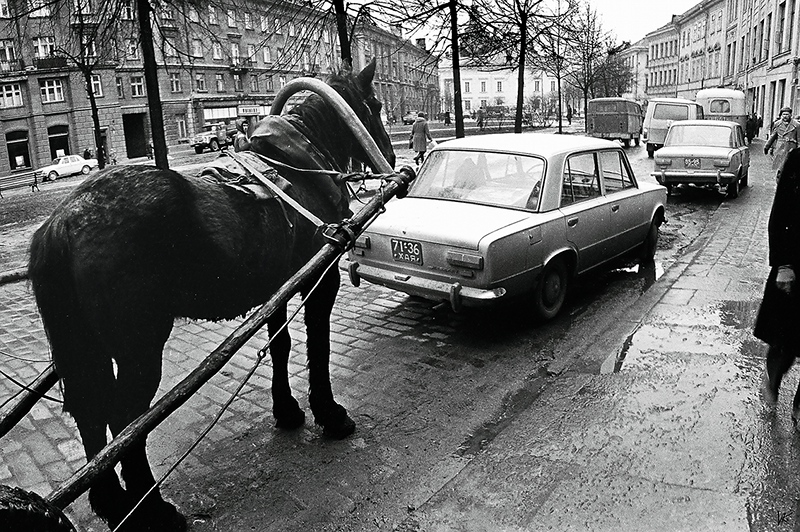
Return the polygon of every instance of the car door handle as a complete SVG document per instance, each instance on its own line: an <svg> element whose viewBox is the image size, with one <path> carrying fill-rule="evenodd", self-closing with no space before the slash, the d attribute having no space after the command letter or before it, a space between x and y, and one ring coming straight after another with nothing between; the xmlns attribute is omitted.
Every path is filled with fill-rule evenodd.
<svg viewBox="0 0 800 532"><path fill-rule="evenodd" d="M579 220L578 218L570 218L572 219L568 219L567 223L569 227L573 227L576 226Z"/></svg>
<svg viewBox="0 0 800 532"><path fill-rule="evenodd" d="M619 210L619 205L613 205L611 208L612 211L614 212L618 212Z"/></svg>

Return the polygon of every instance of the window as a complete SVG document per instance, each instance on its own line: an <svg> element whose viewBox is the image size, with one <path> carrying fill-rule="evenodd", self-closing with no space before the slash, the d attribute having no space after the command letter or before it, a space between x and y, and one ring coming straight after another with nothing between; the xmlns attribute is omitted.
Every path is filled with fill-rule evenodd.
<svg viewBox="0 0 800 532"><path fill-rule="evenodd" d="M593 153L586 153L572 156L568 158L562 184L561 207L577 202L600 196L599 179L599 175L594 155Z"/></svg>
<svg viewBox="0 0 800 532"><path fill-rule="evenodd" d="M170 38L164 38L164 57L172 59L177 58L179 54L174 42L174 39Z"/></svg>
<svg viewBox="0 0 800 532"><path fill-rule="evenodd" d="M62 81L59 79L42 79L40 82L40 88L42 103L48 103L64 101L64 97Z"/></svg>
<svg viewBox="0 0 800 532"><path fill-rule="evenodd" d="M215 42L213 43L212 44L212 58L217 60L221 60L222 58L222 48L220 43L216 42Z"/></svg>
<svg viewBox="0 0 800 532"><path fill-rule="evenodd" d="M8 0L0 0L0 18L10 18L10 13L9 4Z"/></svg>
<svg viewBox="0 0 800 532"><path fill-rule="evenodd" d="M48 0L30 0L30 10L29 17L33 18L36 17L49 17L51 13L50 4Z"/></svg>
<svg viewBox="0 0 800 532"><path fill-rule="evenodd" d="M278 18L276 18L275 21L275 29L274 33L279 34L283 33L282 32L282 27L281 20Z"/></svg>
<svg viewBox="0 0 800 532"><path fill-rule="evenodd" d="M95 41L91 36L85 35L81 35L83 58L93 58L97 57L97 51Z"/></svg>
<svg viewBox="0 0 800 532"><path fill-rule="evenodd" d="M203 58L203 52L202 41L199 39L193 39L191 46L191 53L192 57L199 58Z"/></svg>
<svg viewBox="0 0 800 532"><path fill-rule="evenodd" d="M55 39L51 36L46 36L44 37L38 37L33 39L34 51L35 57L40 59L49 57L53 55L55 51Z"/></svg>
<svg viewBox="0 0 800 532"><path fill-rule="evenodd" d="M250 92L255 93L259 92L259 87L258 76L256 75L251 75L250 77L249 84L249 88Z"/></svg>
<svg viewBox="0 0 800 532"><path fill-rule="evenodd" d="M246 12L245 14L244 12L244 23L245 29L247 29L252 30L253 28L252 18L251 14Z"/></svg>
<svg viewBox="0 0 800 532"><path fill-rule="evenodd" d="M272 61L272 57L271 48L266 46L263 50L263 59L264 63L271 63Z"/></svg>
<svg viewBox="0 0 800 532"><path fill-rule="evenodd" d="M227 10L227 26L230 28L235 28L236 26L236 21L235 14L233 10Z"/></svg>
<svg viewBox="0 0 800 532"><path fill-rule="evenodd" d="M182 92L180 74L178 73L170 73L170 88L172 93L178 93Z"/></svg>
<svg viewBox="0 0 800 532"><path fill-rule="evenodd" d="M622 190L635 187L634 183L622 159L622 155L616 151L604 151L599 153L600 164L602 171L606 194L610 194Z"/></svg>
<svg viewBox="0 0 800 532"><path fill-rule="evenodd" d="M215 81L216 91L219 92L224 92L225 90L224 76L222 73L218 73L216 74L215 75Z"/></svg>
<svg viewBox="0 0 800 532"><path fill-rule="evenodd" d="M289 36L291 37L295 37L296 35L296 29L295 24L294 22L290 22L289 25Z"/></svg>
<svg viewBox="0 0 800 532"><path fill-rule="evenodd" d="M480 84L480 91L481 93L485 93L486 91L486 83L485 81L481 81Z"/></svg>
<svg viewBox="0 0 800 532"><path fill-rule="evenodd" d="M230 54L232 63L238 64L240 60L240 50L239 43L232 42L230 45Z"/></svg>
<svg viewBox="0 0 800 532"><path fill-rule="evenodd" d="M540 80L534 80L534 92L540 92L541 87L540 86Z"/></svg>
<svg viewBox="0 0 800 532"><path fill-rule="evenodd" d="M262 15L258 15L259 19L259 23L260 29L262 33L267 33L269 29L268 19L267 17Z"/></svg>
<svg viewBox="0 0 800 532"><path fill-rule="evenodd" d="M466 93L470 93L470 83L469 81L465 81L464 84L464 92Z"/></svg>
<svg viewBox="0 0 800 532"><path fill-rule="evenodd" d="M498 81L496 87L497 87L496 91L498 92L502 92L503 90L503 83L502 81Z"/></svg>
<svg viewBox="0 0 800 532"><path fill-rule="evenodd" d="M265 79L266 83L266 90L271 93L274 89L274 85L273 78L271 75L267 75Z"/></svg>
<svg viewBox="0 0 800 532"><path fill-rule="evenodd" d="M23 105L21 86L15 83L16 84L8 84L0 85L0 108L22 107Z"/></svg>
<svg viewBox="0 0 800 532"><path fill-rule="evenodd" d="M118 77L117 76L116 81L117 96L120 100L124 98L124 86L122 78Z"/></svg>
<svg viewBox="0 0 800 532"><path fill-rule="evenodd" d="M91 78L91 82L92 92L95 97L103 97L104 95L102 85L101 76L97 74L93 74Z"/></svg>
<svg viewBox="0 0 800 532"><path fill-rule="evenodd" d="M126 42L126 53L127 59L132 60L139 60L139 50L137 41L129 38Z"/></svg>
<svg viewBox="0 0 800 532"><path fill-rule="evenodd" d="M209 24L213 25L217 25L218 23L218 17L217 12L215 7L209 6L209 12L208 10L209 16Z"/></svg>
<svg viewBox="0 0 800 532"><path fill-rule="evenodd" d="M179 138L187 138L188 134L185 114L176 114L176 124Z"/></svg>
<svg viewBox="0 0 800 532"><path fill-rule="evenodd" d="M242 92L243 90L243 85L242 78L240 74L233 74L233 80L234 90L238 92Z"/></svg>
<svg viewBox="0 0 800 532"><path fill-rule="evenodd" d="M131 97L144 97L144 80L142 76L133 76L130 78L131 92Z"/></svg>
<svg viewBox="0 0 800 532"><path fill-rule="evenodd" d="M205 73L196 73L195 76L195 89L199 92L207 92Z"/></svg>
<svg viewBox="0 0 800 532"><path fill-rule="evenodd" d="M3 64L7 64L15 61L16 57L15 49L13 41L9 39L0 40L0 71L8 69L9 65L5 69Z"/></svg>
<svg viewBox="0 0 800 532"><path fill-rule="evenodd" d="M287 81L286 76L282 75L283 76L279 76L279 88L283 88L286 84Z"/></svg>
<svg viewBox="0 0 800 532"><path fill-rule="evenodd" d="M255 63L256 59L256 46L253 44L248 44L247 47L247 60L252 63Z"/></svg>
<svg viewBox="0 0 800 532"><path fill-rule="evenodd" d="M551 80L550 83L550 90L551 92L555 92L556 90L556 82L555 80Z"/></svg>
<svg viewBox="0 0 800 532"><path fill-rule="evenodd" d="M131 20L134 18L133 11L133 7L132 0L124 0L121 5L121 18L124 20Z"/></svg>

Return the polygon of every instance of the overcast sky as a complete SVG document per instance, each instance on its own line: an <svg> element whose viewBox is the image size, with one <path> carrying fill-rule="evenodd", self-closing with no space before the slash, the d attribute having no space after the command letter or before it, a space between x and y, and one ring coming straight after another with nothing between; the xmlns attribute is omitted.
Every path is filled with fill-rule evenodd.
<svg viewBox="0 0 800 532"><path fill-rule="evenodd" d="M681 14L700 2L700 0L675 0L657 1L647 0L587 0L600 15L602 20L602 27L607 31L611 30L618 37L618 41L629 41L633 43L641 39L648 33L670 22L672 14Z"/></svg>

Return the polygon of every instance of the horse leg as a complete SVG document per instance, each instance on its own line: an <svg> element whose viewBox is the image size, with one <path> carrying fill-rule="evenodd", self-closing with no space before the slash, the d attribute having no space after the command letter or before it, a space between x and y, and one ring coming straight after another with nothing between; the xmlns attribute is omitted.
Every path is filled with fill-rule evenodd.
<svg viewBox="0 0 800 532"><path fill-rule="evenodd" d="M291 347L291 338L287 327L281 328L287 320L286 304L276 309L268 321L268 329L270 336L270 353L272 361L273 371L272 383L273 415L276 420L276 428L295 429L303 425L305 421L305 414L292 394L289 382L288 363Z"/></svg>
<svg viewBox="0 0 800 532"><path fill-rule="evenodd" d="M117 357L117 375L113 415L110 424L112 434L117 435L149 408L151 402L157 391L161 376L162 350L172 327L171 318L164 318L158 323L130 323L126 325L140 334L124 343ZM163 500L158 489L154 489L135 512L127 519L122 530L175 531L185 531L187 527L186 520L173 505ZM126 509L126 513L143 498L149 489L156 483L146 455L146 435L141 441L131 446L121 460L122 475L130 502Z"/></svg>
<svg viewBox="0 0 800 532"><path fill-rule="evenodd" d="M309 368L309 401L316 423L322 426L325 435L332 438L341 439L351 435L355 429L355 423L348 415L346 409L334 401L331 385L329 369L330 349L330 317L340 283L338 270L334 268L327 273L308 300L305 309L305 321L307 333L307 352Z"/></svg>

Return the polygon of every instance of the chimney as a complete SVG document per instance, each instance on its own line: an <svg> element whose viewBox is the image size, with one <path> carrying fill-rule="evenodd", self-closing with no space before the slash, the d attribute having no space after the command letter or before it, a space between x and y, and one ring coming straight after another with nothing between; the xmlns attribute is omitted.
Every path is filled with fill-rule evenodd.
<svg viewBox="0 0 800 532"><path fill-rule="evenodd" d="M424 50L426 50L426 39L424 38L417 38L416 41L416 46Z"/></svg>

